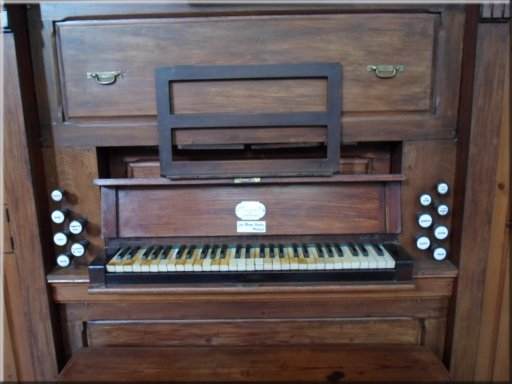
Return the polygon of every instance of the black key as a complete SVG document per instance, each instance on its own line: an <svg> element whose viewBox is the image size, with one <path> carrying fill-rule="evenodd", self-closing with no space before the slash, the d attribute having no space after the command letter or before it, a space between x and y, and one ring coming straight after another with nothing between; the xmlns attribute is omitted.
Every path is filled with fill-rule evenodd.
<svg viewBox="0 0 512 384"><path fill-rule="evenodd" d="M140 247L136 246L138 247L130 248L129 250L125 255L126 259L128 260L132 259L135 254L137 253L140 248Z"/></svg>
<svg viewBox="0 0 512 384"><path fill-rule="evenodd" d="M181 259L182 255L183 257L183 252L185 251L186 247L183 245L181 245L181 247L180 245L176 254L176 259Z"/></svg>
<svg viewBox="0 0 512 384"><path fill-rule="evenodd" d="M241 246L238 244L237 243L235 250L235 259L240 259L241 257Z"/></svg>
<svg viewBox="0 0 512 384"><path fill-rule="evenodd" d="M187 259L192 259L196 248L196 245L193 245L190 247L189 248L187 256Z"/></svg>
<svg viewBox="0 0 512 384"><path fill-rule="evenodd" d="M159 256L161 251L162 251L163 247L162 246L158 246L154 248L152 253L149 257L149 259L155 260Z"/></svg>
<svg viewBox="0 0 512 384"><path fill-rule="evenodd" d="M276 257L274 248L275 248L274 244L269 244L269 248L270 258L274 258Z"/></svg>
<svg viewBox="0 0 512 384"><path fill-rule="evenodd" d="M352 254L352 256L356 256L355 257L359 256L359 252L354 243L349 243L348 246Z"/></svg>
<svg viewBox="0 0 512 384"><path fill-rule="evenodd" d="M284 258L285 256L284 252L284 248L282 244L279 244L278 246L279 258Z"/></svg>
<svg viewBox="0 0 512 384"><path fill-rule="evenodd" d="M214 245L212 248L212 250L210 254L210 258L215 260L217 252L219 247L218 245Z"/></svg>
<svg viewBox="0 0 512 384"><path fill-rule="evenodd" d="M146 259L151 253L152 252L154 247L153 246L149 246L151 247L146 248L141 257L142 259Z"/></svg>
<svg viewBox="0 0 512 384"><path fill-rule="evenodd" d="M294 251L294 256L295 258L299 258L298 247L298 245L294 243L293 245L292 243L292 247Z"/></svg>
<svg viewBox="0 0 512 384"><path fill-rule="evenodd" d="M208 253L208 250L210 246L208 245L204 245L201 250L200 253L199 257L204 260L206 257Z"/></svg>
<svg viewBox="0 0 512 384"><path fill-rule="evenodd" d="M128 247L124 247L126 248L122 248L120 253L119 251L119 249L116 250L116 252L113 252L115 253L113 254L118 256L116 257L123 258L129 250L130 248ZM118 252L119 252L119 254L117 254Z"/></svg>
<svg viewBox="0 0 512 384"><path fill-rule="evenodd" d="M225 259L226 255L227 245L225 245L225 244L221 246L220 254L220 258L222 259Z"/></svg>
<svg viewBox="0 0 512 384"><path fill-rule="evenodd" d="M339 245L338 246L338 253L340 257L344 257L343 245L341 244Z"/></svg>
<svg viewBox="0 0 512 384"><path fill-rule="evenodd" d="M383 250L380 246L380 245L373 244L371 245L374 250L378 256L384 256L384 254Z"/></svg>
<svg viewBox="0 0 512 384"><path fill-rule="evenodd" d="M309 258L310 256L308 247L306 245L302 245L303 253L305 258Z"/></svg>
<svg viewBox="0 0 512 384"><path fill-rule="evenodd" d="M248 243L245 248L245 259L250 259L251 247Z"/></svg>
<svg viewBox="0 0 512 384"><path fill-rule="evenodd" d="M172 245L169 245L165 247L163 251L160 255L160 259L164 259L168 257L167 256L172 249Z"/></svg>
<svg viewBox="0 0 512 384"><path fill-rule="evenodd" d="M259 254L260 258L265 258L265 244L261 244L259 248Z"/></svg>
<svg viewBox="0 0 512 384"><path fill-rule="evenodd" d="M333 246L330 244L326 244L325 247L327 251L328 257L330 258L334 258L335 256L333 251L331 247Z"/></svg>
<svg viewBox="0 0 512 384"><path fill-rule="evenodd" d="M357 246L360 250L363 256L368 257L369 255L367 250L365 246L361 244L357 244Z"/></svg>
<svg viewBox="0 0 512 384"><path fill-rule="evenodd" d="M318 243L316 244L315 245L315 249L316 247L319 258L324 258L324 256L322 248L320 244Z"/></svg>

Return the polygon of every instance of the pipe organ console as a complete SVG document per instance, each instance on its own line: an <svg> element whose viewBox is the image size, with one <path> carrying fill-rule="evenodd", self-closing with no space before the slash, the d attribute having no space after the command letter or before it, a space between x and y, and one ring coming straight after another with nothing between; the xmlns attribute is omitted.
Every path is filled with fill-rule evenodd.
<svg viewBox="0 0 512 384"><path fill-rule="evenodd" d="M468 102L460 91L469 48L464 43L471 17L462 5L239 5L153 4L142 7L129 4L42 4L27 11L35 85L43 146L42 152L48 197L47 221L52 227L53 249L47 278L62 334L57 349L67 360L82 348L199 347L289 346L289 357L298 345L404 345L423 348L443 360L458 263L462 198L458 173L465 150L459 109Z"/></svg>

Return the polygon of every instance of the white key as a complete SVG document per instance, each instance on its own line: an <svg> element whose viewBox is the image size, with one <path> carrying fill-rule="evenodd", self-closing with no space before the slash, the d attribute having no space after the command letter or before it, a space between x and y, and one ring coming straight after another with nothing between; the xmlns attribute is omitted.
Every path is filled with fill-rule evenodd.
<svg viewBox="0 0 512 384"><path fill-rule="evenodd" d="M334 244L333 246L332 244L331 249L335 257L334 258L334 269L336 270L340 270L345 269L344 262L344 258L341 254L339 250L339 248L338 250Z"/></svg>
<svg viewBox="0 0 512 384"><path fill-rule="evenodd" d="M227 256L229 259L228 267L228 271L237 271L237 261L239 261L235 258L236 254L236 246L232 246L230 247L229 247L227 252Z"/></svg>
<svg viewBox="0 0 512 384"><path fill-rule="evenodd" d="M211 271L211 261L212 246L209 246L209 248L206 254L206 256L203 260L202 265L202 270L207 272Z"/></svg>
<svg viewBox="0 0 512 384"><path fill-rule="evenodd" d="M132 259L123 263L122 272L133 272L134 270L133 266L137 264L138 264L139 260L146 248L141 248L133 255Z"/></svg>
<svg viewBox="0 0 512 384"><path fill-rule="evenodd" d="M126 249L121 247L111 259L107 265L106 268L108 273L109 272L116 272L116 268L117 268L122 259L119 255L121 253Z"/></svg>
<svg viewBox="0 0 512 384"><path fill-rule="evenodd" d="M365 244L365 246L369 253L376 262L377 266L378 267L375 268L380 269L386 268L386 261L383 256L379 256L371 245Z"/></svg>
<svg viewBox="0 0 512 384"><path fill-rule="evenodd" d="M168 258L167 269L167 270L172 272L176 271L176 261L177 261L176 257L180 248L180 246L177 246L173 248L171 252L171 256Z"/></svg>
<svg viewBox="0 0 512 384"><path fill-rule="evenodd" d="M172 248L168 249L165 247L164 246L163 252L167 250L167 251L164 258L160 258L160 260L158 264L158 271L161 272L166 272L168 271L167 267L168 259L169 259L171 254L172 254Z"/></svg>
<svg viewBox="0 0 512 384"><path fill-rule="evenodd" d="M187 256L184 267L185 271L193 271L193 267L195 259L196 258L198 249L196 248L195 248L191 251L190 249Z"/></svg>
<svg viewBox="0 0 512 384"><path fill-rule="evenodd" d="M355 246L358 256L354 256L357 257L360 263L360 269L369 269L370 267L370 262L369 257L363 256L363 255L358 246Z"/></svg>
<svg viewBox="0 0 512 384"><path fill-rule="evenodd" d="M248 271L253 271L255 270L255 266L254 257L255 248L251 247L249 252L249 256L251 257L245 259L245 264L247 272ZM247 254L246 255L247 257Z"/></svg>
<svg viewBox="0 0 512 384"><path fill-rule="evenodd" d="M347 260L346 265L348 270L349 269L360 269L361 267L361 263L358 257L353 256L351 252L349 247L346 245L342 245L343 253L344 251L344 256Z"/></svg>
<svg viewBox="0 0 512 384"><path fill-rule="evenodd" d="M386 261L386 268L395 268L396 264L395 260L394 259L388 251L382 246L381 245L381 249L383 249L384 255L384 257Z"/></svg>

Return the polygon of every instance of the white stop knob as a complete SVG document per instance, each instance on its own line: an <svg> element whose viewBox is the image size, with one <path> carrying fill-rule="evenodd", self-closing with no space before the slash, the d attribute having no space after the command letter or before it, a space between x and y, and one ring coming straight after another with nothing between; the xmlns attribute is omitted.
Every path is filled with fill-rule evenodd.
<svg viewBox="0 0 512 384"><path fill-rule="evenodd" d="M425 229L430 227L432 225L433 221L433 219L431 215L427 213L421 213L423 214L419 214L418 217L417 222L420 227Z"/></svg>
<svg viewBox="0 0 512 384"><path fill-rule="evenodd" d="M432 198L430 194L426 193L422 193L419 198L419 202L421 206L426 207L430 206L432 202Z"/></svg>
<svg viewBox="0 0 512 384"><path fill-rule="evenodd" d="M438 261L442 261L446 259L447 255L447 250L443 247L437 247L433 249L432 255L434 260Z"/></svg>
<svg viewBox="0 0 512 384"><path fill-rule="evenodd" d="M422 251L426 250L430 247L431 243L430 239L426 236L419 236L416 240L416 245L417 249L422 250Z"/></svg>
<svg viewBox="0 0 512 384"><path fill-rule="evenodd" d="M440 226L435 227L434 232L434 237L439 240L444 240L448 237L449 233L449 231L447 227L443 225L438 225Z"/></svg>

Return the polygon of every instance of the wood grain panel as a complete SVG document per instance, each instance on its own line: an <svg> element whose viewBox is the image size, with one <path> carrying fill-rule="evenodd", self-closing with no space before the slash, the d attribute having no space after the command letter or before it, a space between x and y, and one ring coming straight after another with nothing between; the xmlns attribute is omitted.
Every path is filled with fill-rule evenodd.
<svg viewBox="0 0 512 384"><path fill-rule="evenodd" d="M419 346L360 345L362 346L313 346L291 350L286 347L212 347L162 348L86 348L75 354L59 377L61 382L86 382L95 381L108 382L113 380L137 382L165 381L198 382L216 381L223 382L304 382L315 383L336 382L340 380L369 382L384 381L390 382L433 381L447 382L449 377L445 368L432 353Z"/></svg>
<svg viewBox="0 0 512 384"><path fill-rule="evenodd" d="M253 127L251 128L230 128L208 129L195 128L179 129L174 130L174 143L177 145L200 145L223 144L238 144L279 143L325 143L327 140L327 131L326 127L300 127L258 128ZM290 134L290 129L294 134Z"/></svg>
<svg viewBox="0 0 512 384"><path fill-rule="evenodd" d="M16 360L19 364L19 379L23 381L52 381L57 375L57 365L50 305L46 281L42 241L35 195L36 187L35 177L31 172L39 165L31 163L29 140L30 130L35 128L24 114L22 94L24 95L20 75L17 59L18 55L12 33L3 33L4 45L3 55L5 76L4 80L5 94L3 99L4 115L3 127L5 155L5 192L6 202L10 210L11 230L16 246L16 253L9 255L14 258L10 276L7 282L7 291L12 290L14 295L10 297L10 314L13 318L12 322L17 324L17 331L14 331L14 340L18 349L24 353Z"/></svg>
<svg viewBox="0 0 512 384"><path fill-rule="evenodd" d="M154 79L154 69L163 66L213 64L261 64L323 62L338 62L343 64L343 112L377 111L431 111L432 70L435 15L423 14L395 15L389 14L265 16L175 19L63 22L56 25L64 95L64 104L67 118L102 116L152 116L156 114ZM366 70L369 64L403 64L407 69L392 80L382 80ZM86 78L87 71L122 71L124 76L111 86L102 86ZM193 104L200 104L215 88L197 94ZM305 102L300 106L305 110L317 107L319 101L307 98L312 104ZM257 107L261 99L250 103Z"/></svg>
<svg viewBox="0 0 512 384"><path fill-rule="evenodd" d="M443 197L438 196L435 191L435 186L438 181L445 180L453 190L453 185L455 172L456 142L451 140L436 140L434 141L427 141L407 142L403 144L402 171L407 178L402 185L402 201L401 210L403 230L400 236L400 244L413 256L419 258L431 258L429 251L418 251L415 246L415 235L422 233L426 234L433 240L432 231L419 228L416 219L417 212L429 212L433 216L435 224L446 224L451 231L453 229L451 224L453 211L446 217L441 217L436 214L434 207L422 209L418 201L419 195L424 192L431 194L435 200L447 203L449 207L453 208L453 193ZM448 240L442 243L450 250L450 244ZM449 257L452 261L454 256L449 253Z"/></svg>
<svg viewBox="0 0 512 384"><path fill-rule="evenodd" d="M482 323L482 314L486 272L492 237L492 214L495 202L497 173L499 154L498 148L502 118L506 75L509 61L510 37L510 27L504 24L479 24L478 32L475 83L475 92L473 102L465 201L461 245L460 271L457 294L451 368L454 379L461 381L474 380L479 346L479 334L486 325Z"/></svg>
<svg viewBox="0 0 512 384"><path fill-rule="evenodd" d="M100 192L93 182L99 175L97 154L95 148L75 148L52 147L44 149L45 170L47 175L48 199L51 209L59 207L71 209L71 217L83 217L87 219L87 228L80 237L75 237L74 240L86 239L90 242L86 256L75 260L74 264L85 265L103 250L104 244L102 239L100 217ZM64 202L57 204L49 200L50 191L58 187L65 191L65 197ZM63 225L53 225L54 231L62 229Z"/></svg>
<svg viewBox="0 0 512 384"><path fill-rule="evenodd" d="M200 321L128 322L92 321L87 323L88 345L94 347L114 346L118 347L135 346L164 346L253 345L328 344L353 343L379 343L418 344L421 333L421 328L417 320L409 319L379 319L344 319L292 320L288 319L261 321L244 320L238 321L218 321L214 320Z"/></svg>
<svg viewBox="0 0 512 384"><path fill-rule="evenodd" d="M242 201L259 201L266 206L266 215L262 220L266 221L268 235L284 235L382 233L386 233L384 191L380 184L359 183L348 185L292 185L257 187L213 187L201 189L187 187L169 188L127 188L118 190L118 232L120 237L212 236L222 236L237 235L235 206ZM107 208L105 215L111 214Z"/></svg>
<svg viewBox="0 0 512 384"><path fill-rule="evenodd" d="M3 250L2 248L3 253L12 253L14 249L12 234L10 227L10 221L8 209L6 205L4 205L3 208L4 211L2 216L3 222Z"/></svg>
<svg viewBox="0 0 512 384"><path fill-rule="evenodd" d="M174 114L207 113L272 113L305 112L322 112L327 110L327 80L317 79L281 79L268 80L192 81L171 82L172 104L171 108Z"/></svg>

